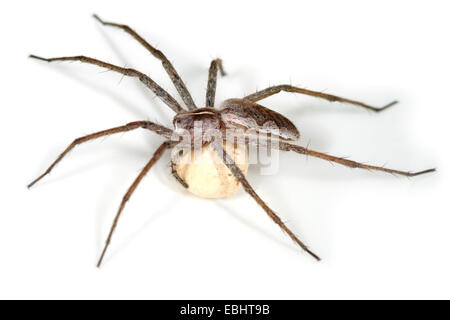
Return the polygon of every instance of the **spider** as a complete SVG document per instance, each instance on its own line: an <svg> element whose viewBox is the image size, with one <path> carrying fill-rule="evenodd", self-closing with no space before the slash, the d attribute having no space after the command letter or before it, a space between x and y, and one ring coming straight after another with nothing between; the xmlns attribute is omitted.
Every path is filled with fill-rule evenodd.
<svg viewBox="0 0 450 320"><path fill-rule="evenodd" d="M92 16L103 25L121 29L131 36L149 51L155 58L159 59L184 103L184 108L174 98L147 75L135 69L122 67L85 56L70 56L51 58L44 58L33 55L29 57L49 62L58 61L77 61L98 66L131 77L137 78L160 99L176 113L173 119L174 130L150 121L137 121L80 137L74 140L43 173L28 185L28 189L51 172L54 167L73 149L84 142L122 132L126 132L140 128L149 130L165 138L124 195L111 227L103 249L97 264L100 267L124 207L146 174L168 149L173 149L171 160L171 173L182 186L196 195L207 198L227 197L233 195L241 186L280 228L287 233L290 238L315 259L320 260L283 222L279 217L260 197L246 179L248 164L246 158L249 145L270 149L274 148L284 151L290 151L323 159L349 167L380 171L407 176L415 176L435 171L435 168L417 172L403 171L365 164L315 151L292 143L301 136L293 123L281 114L255 103L283 91L308 95L334 102L348 103L376 112L383 111L397 103L397 100L379 108L360 102L328 94L287 85L272 86L239 99L229 99L223 102L219 108L215 108L215 95L218 72L225 75L221 59L214 59L210 64L208 77L205 107L198 108L184 83L172 64L161 51L156 49L131 28L126 25L104 21L97 15ZM192 163L183 159L190 156L188 150L197 150L200 154L199 158ZM208 161L213 157L218 157L219 161ZM180 139L186 135L189 139Z"/></svg>

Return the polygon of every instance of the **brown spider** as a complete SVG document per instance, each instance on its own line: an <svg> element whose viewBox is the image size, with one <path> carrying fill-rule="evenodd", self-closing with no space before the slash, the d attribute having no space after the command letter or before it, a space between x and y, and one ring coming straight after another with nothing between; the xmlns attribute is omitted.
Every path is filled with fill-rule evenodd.
<svg viewBox="0 0 450 320"><path fill-rule="evenodd" d="M172 174L188 190L200 196L214 198L233 195L242 184L246 192L260 205L273 221L277 224L302 248L316 259L320 260L281 220L271 208L258 196L245 177L249 161L237 164L236 150L241 151L246 155L248 144L266 148L276 148L283 151L291 151L320 158L353 168L375 170L407 176L415 176L436 170L430 169L418 172L407 172L359 163L351 160L329 155L287 142L299 139L299 132L293 123L283 115L255 103L258 101L283 91L303 94L325 99L332 102L336 101L356 105L377 112L387 109L396 103L395 101L381 108L377 108L364 103L332 95L300 88L289 85L281 85L269 87L240 99L231 99L224 101L219 109L214 108L216 84L218 71L225 75L220 58L213 60L210 65L206 96L206 105L203 109L197 107L185 85L173 66L163 53L153 47L128 26L104 21L94 14L94 18L104 25L122 29L138 41L156 58L160 60L187 108L185 109L168 93L148 76L141 72L131 68L124 68L85 56L60 57L47 59L33 55L29 57L49 62L56 61L78 61L99 66L128 76L137 78L176 113L173 122L175 130L170 129L149 121L137 121L77 138L66 148L44 173L29 184L29 188L45 176L76 146L87 141L116 133L129 131L139 128L148 129L166 138L129 188L122 200L114 220L97 266L101 265L112 236L125 205L141 181L155 163L159 160L166 149L184 146L181 150L172 153ZM181 167L185 164L179 162L187 147L190 150L196 150L204 154L218 156L221 162L214 164L215 176L201 174L201 170L194 170L185 182L187 176ZM195 187L210 184L209 179L218 179L219 183L212 187L213 192L200 190L194 191ZM227 147L229 141L234 142L231 149ZM189 139L179 139L187 135ZM200 135L195 133L199 130Z"/></svg>

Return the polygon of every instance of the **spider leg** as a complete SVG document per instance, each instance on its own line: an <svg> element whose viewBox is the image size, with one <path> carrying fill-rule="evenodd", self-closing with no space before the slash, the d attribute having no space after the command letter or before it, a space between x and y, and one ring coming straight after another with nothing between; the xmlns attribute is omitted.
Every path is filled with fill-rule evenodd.
<svg viewBox="0 0 450 320"><path fill-rule="evenodd" d="M122 200L119 208L117 213L115 217L105 244L104 248L97 264L97 267L100 267L107 249L109 245L114 231L117 225L120 216L124 208L127 201L128 201L135 190L144 177L152 167L161 157L164 152L169 146L171 142L166 141L157 149L152 157L139 174L127 191Z"/></svg>
<svg viewBox="0 0 450 320"><path fill-rule="evenodd" d="M303 94L320 98L325 99L331 102L337 101L339 102L351 104L359 106L373 111L378 112L382 111L396 104L398 101L394 101L382 107L377 107L371 106L361 102L344 98L337 96L320 92L309 90L288 85L280 85L276 86L272 86L265 89L244 97L244 99L249 100L255 102L263 99L283 91Z"/></svg>
<svg viewBox="0 0 450 320"><path fill-rule="evenodd" d="M176 180L185 188L189 188L188 184L179 176L176 170L176 165L172 160L171 162L171 173Z"/></svg>
<svg viewBox="0 0 450 320"><path fill-rule="evenodd" d="M101 131L77 138L68 146L48 168L46 171L34 180L27 186L30 188L45 176L50 173L55 166L76 146L85 142L105 136L111 135L117 133L130 131L139 128L143 128L148 129L157 133L169 139L172 134L172 130L151 122L147 121L138 121L129 123L123 126L116 127Z"/></svg>
<svg viewBox="0 0 450 320"><path fill-rule="evenodd" d="M217 80L217 76L218 70L220 71L221 75L221 76L225 76L226 74L223 68L221 59L216 59L212 61L210 65L208 79L206 97L206 107L210 107L212 108L214 107L216 88Z"/></svg>
<svg viewBox="0 0 450 320"><path fill-rule="evenodd" d="M393 174L396 174L411 177L419 175L436 171L437 169L433 168L417 172L413 172L396 170L383 167L370 165L361 163L344 158L330 155L316 151L312 150L299 146L284 142L279 142L278 149L285 151L293 151L300 154L308 155L326 160L340 164L352 168L359 168L369 170L381 171Z"/></svg>
<svg viewBox="0 0 450 320"><path fill-rule="evenodd" d="M134 38L150 52L153 56L161 61L163 66L177 90L186 105L188 109L192 110L197 108L187 88L170 61L166 57L161 51L156 49L140 36L132 29L126 25L103 21L103 20L95 14L92 16L102 24L102 25L116 27L121 29L130 35Z"/></svg>
<svg viewBox="0 0 450 320"><path fill-rule="evenodd" d="M168 93L149 77L141 72L134 69L128 68L124 68L105 62L92 58L84 56L57 57L55 58L44 58L33 55L28 56L32 58L48 62L59 61L78 61L99 66L122 74L125 76L136 77L168 106L177 113L184 111L184 110L172 96Z"/></svg>
<svg viewBox="0 0 450 320"><path fill-rule="evenodd" d="M289 235L291 239L295 242L304 250L317 260L320 261L319 257L311 251L308 248L282 221L276 214L258 195L251 186L240 169L234 162L232 158L231 158L217 141L213 141L214 150L218 153L219 157L223 157L223 161L236 178L238 179L245 190L264 210L273 221L283 230Z"/></svg>

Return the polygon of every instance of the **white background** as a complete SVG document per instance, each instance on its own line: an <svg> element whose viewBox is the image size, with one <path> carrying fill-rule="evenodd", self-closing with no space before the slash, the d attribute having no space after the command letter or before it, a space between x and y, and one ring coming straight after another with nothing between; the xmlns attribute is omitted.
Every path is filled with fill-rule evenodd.
<svg viewBox="0 0 450 320"><path fill-rule="evenodd" d="M0 13L1 33L1 118L0 298L258 298L450 298L449 150L449 9L446 1L338 1L277 1L119 1L94 1L71 4L59 1L2 2ZM302 133L301 145L351 159L406 170L421 170L436 166L439 172L411 179L349 168L295 154L283 154L277 175L260 176L258 166L252 166L248 178L258 193L324 261L317 263L293 244L243 190L230 199L216 201L197 198L184 191L170 175L168 154L154 167L128 203L101 270L94 267L123 194L162 140L151 132L139 131L110 137L78 147L44 180L29 191L24 186L41 173L75 137L136 120L151 120L170 126L173 113L134 79L121 79L121 75L77 63L48 64L27 59L28 53L49 56L84 54L144 71L176 97L176 93L159 62L122 31L99 26L90 16L94 11L106 20L130 24L171 59L199 105L204 101L208 66L212 58L222 57L228 76L218 80L217 100L241 96L274 84L287 83L359 100L380 106L396 98L402 103L379 115L356 107L285 93L266 99L263 103L291 118Z"/></svg>

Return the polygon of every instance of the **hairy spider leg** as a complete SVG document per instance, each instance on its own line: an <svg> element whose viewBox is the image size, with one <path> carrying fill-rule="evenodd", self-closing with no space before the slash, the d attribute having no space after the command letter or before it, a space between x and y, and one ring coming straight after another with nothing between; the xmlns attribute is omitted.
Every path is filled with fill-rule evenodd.
<svg viewBox="0 0 450 320"><path fill-rule="evenodd" d="M436 171L435 167L433 168L417 172L413 172L396 170L383 167L370 165L361 163L347 159L342 157L338 157L330 155L299 146L284 142L280 142L279 148L284 151L293 151L297 153L302 154L308 155L326 160L337 163L352 168L359 168L369 170L381 171L393 174L396 174L411 177Z"/></svg>
<svg viewBox="0 0 450 320"><path fill-rule="evenodd" d="M95 14L92 16L102 24L106 26L110 26L122 29L124 31L130 35L135 39L150 52L153 56L161 61L163 67L169 76L179 94L189 110L197 109L192 97L187 88L170 61L166 57L161 51L156 49L145 40L131 28L126 25L103 21L98 15Z"/></svg>
<svg viewBox="0 0 450 320"><path fill-rule="evenodd" d="M297 243L300 247L317 260L320 261L320 258L307 247L282 221L277 215L259 196L254 190L249 183L242 172L239 168L234 162L232 158L223 149L220 142L213 141L213 146L219 157L223 157L223 161L236 178L239 180L244 189L263 209L268 215L282 230L286 232L293 241Z"/></svg>
<svg viewBox="0 0 450 320"><path fill-rule="evenodd" d="M420 175L436 171L436 169L434 168L416 172L404 171L397 170L384 167L380 166L375 166L353 161L343 157L338 157L330 155L303 147L278 140L274 142L270 140L258 138L250 137L245 137L246 143L260 147L269 148L276 148L283 151L293 151L297 153L315 157L333 162L352 168L359 168L369 170L379 171L411 177Z"/></svg>
<svg viewBox="0 0 450 320"><path fill-rule="evenodd" d="M171 160L171 173L174 178L185 188L189 188L188 184L181 178L177 172L176 168L176 164Z"/></svg>
<svg viewBox="0 0 450 320"><path fill-rule="evenodd" d="M333 95L292 86L290 85L279 85L275 86L272 86L265 89L249 95L243 98L249 100L255 102L276 94L282 91L289 92L298 93L325 99L331 102L336 102L334 101L356 105L373 111L378 112L385 110L390 107L398 103L398 101L394 101L380 108L368 105L364 103L353 100L348 99Z"/></svg>
<svg viewBox="0 0 450 320"><path fill-rule="evenodd" d="M206 107L209 107L214 108L216 90L217 80L217 76L218 70L220 71L221 75L221 76L225 76L226 74L223 68L222 61L221 59L216 59L211 62L209 69L206 97Z"/></svg>
<svg viewBox="0 0 450 320"><path fill-rule="evenodd" d="M59 61L78 61L99 66L122 74L125 76L136 77L168 106L177 113L184 111L184 110L173 97L149 77L141 72L131 68L125 68L121 67L89 57L83 56L55 57L57 58L43 58L35 55L31 55L28 57L48 62Z"/></svg>
<svg viewBox="0 0 450 320"><path fill-rule="evenodd" d="M160 145L160 146L155 152L152 157L139 174L127 191L122 200L117 213L114 219L104 247L101 255L97 264L97 267L100 267L106 252L111 240L113 234L117 226L118 221L127 201L128 201L135 190L139 184L155 163L160 159L164 152L170 145L173 142L167 141Z"/></svg>
<svg viewBox="0 0 450 320"><path fill-rule="evenodd" d="M29 184L27 188L31 187L45 176L50 173L55 166L76 146L85 142L102 137L110 135L117 133L130 131L138 128L142 128L150 130L158 134L163 136L169 140L172 135L172 130L152 122L146 121L138 121L129 123L123 126L116 127L101 131L77 138L66 148L48 168L46 171Z"/></svg>

